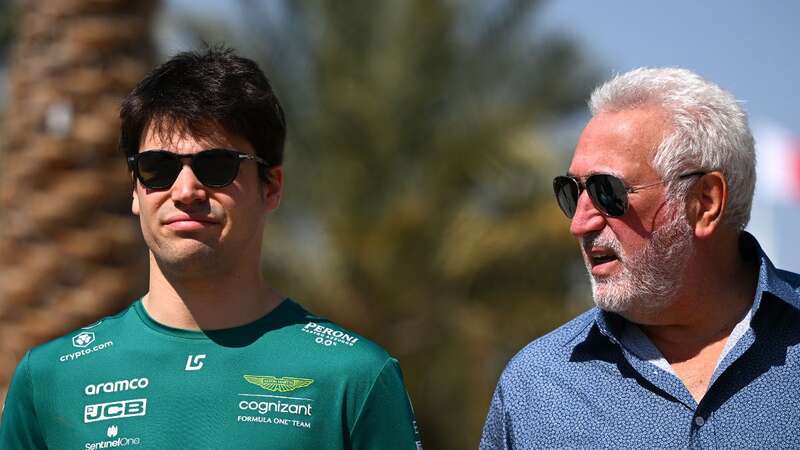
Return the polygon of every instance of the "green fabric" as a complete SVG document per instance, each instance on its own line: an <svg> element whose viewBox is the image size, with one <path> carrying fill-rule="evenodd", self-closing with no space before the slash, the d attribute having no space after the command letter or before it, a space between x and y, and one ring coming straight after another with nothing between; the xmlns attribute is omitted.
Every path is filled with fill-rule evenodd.
<svg viewBox="0 0 800 450"><path fill-rule="evenodd" d="M0 429L0 449L102 449L106 448L153 449L421 449L412 410L397 361L375 344L328 321L310 314L288 298L270 314L252 323L231 329L201 332L170 328L152 321L139 301L119 314L31 350L19 364L8 393Z"/></svg>

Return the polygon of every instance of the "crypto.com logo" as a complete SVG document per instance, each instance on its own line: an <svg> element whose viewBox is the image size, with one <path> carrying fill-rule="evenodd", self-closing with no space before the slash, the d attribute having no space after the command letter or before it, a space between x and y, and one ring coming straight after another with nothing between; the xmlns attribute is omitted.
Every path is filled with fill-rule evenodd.
<svg viewBox="0 0 800 450"><path fill-rule="evenodd" d="M84 348L86 347L95 341L95 336L94 332L85 331L75 335L72 339L72 343L74 347L80 348Z"/></svg>

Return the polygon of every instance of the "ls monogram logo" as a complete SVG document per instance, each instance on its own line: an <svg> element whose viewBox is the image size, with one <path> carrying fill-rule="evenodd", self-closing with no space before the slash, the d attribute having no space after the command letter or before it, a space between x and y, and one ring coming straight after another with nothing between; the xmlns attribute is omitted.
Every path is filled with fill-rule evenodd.
<svg viewBox="0 0 800 450"><path fill-rule="evenodd" d="M196 371L201 370L204 364L203 361L207 355L205 354L201 354L197 355L188 355L185 370L188 371Z"/></svg>

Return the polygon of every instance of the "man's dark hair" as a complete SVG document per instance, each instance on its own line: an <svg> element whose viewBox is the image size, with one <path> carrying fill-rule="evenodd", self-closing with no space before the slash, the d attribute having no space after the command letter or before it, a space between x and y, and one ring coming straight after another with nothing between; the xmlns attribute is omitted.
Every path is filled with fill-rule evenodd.
<svg viewBox="0 0 800 450"><path fill-rule="evenodd" d="M203 51L181 52L154 69L141 81L123 101L120 109L121 129L119 148L128 156L137 154L144 131L150 126L167 143L176 131L196 137L208 137L220 126L228 133L245 138L253 147L257 155L266 160L270 167L282 164L286 127L283 110L267 78L254 61L237 55L229 48L213 47ZM266 179L267 169L259 166L262 179Z"/></svg>

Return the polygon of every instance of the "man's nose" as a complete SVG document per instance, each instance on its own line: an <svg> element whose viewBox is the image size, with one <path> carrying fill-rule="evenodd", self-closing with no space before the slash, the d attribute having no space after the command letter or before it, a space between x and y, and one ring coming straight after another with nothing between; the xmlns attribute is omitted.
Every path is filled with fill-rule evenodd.
<svg viewBox="0 0 800 450"><path fill-rule="evenodd" d="M184 164L171 188L171 197L174 202L188 204L199 202L203 202L207 200L207 192L205 187L197 178L188 164Z"/></svg>
<svg viewBox="0 0 800 450"><path fill-rule="evenodd" d="M576 211L572 219L570 226L570 231L573 236L579 238L588 234L601 231L606 226L606 217L595 207L585 190L579 195L576 207Z"/></svg>

